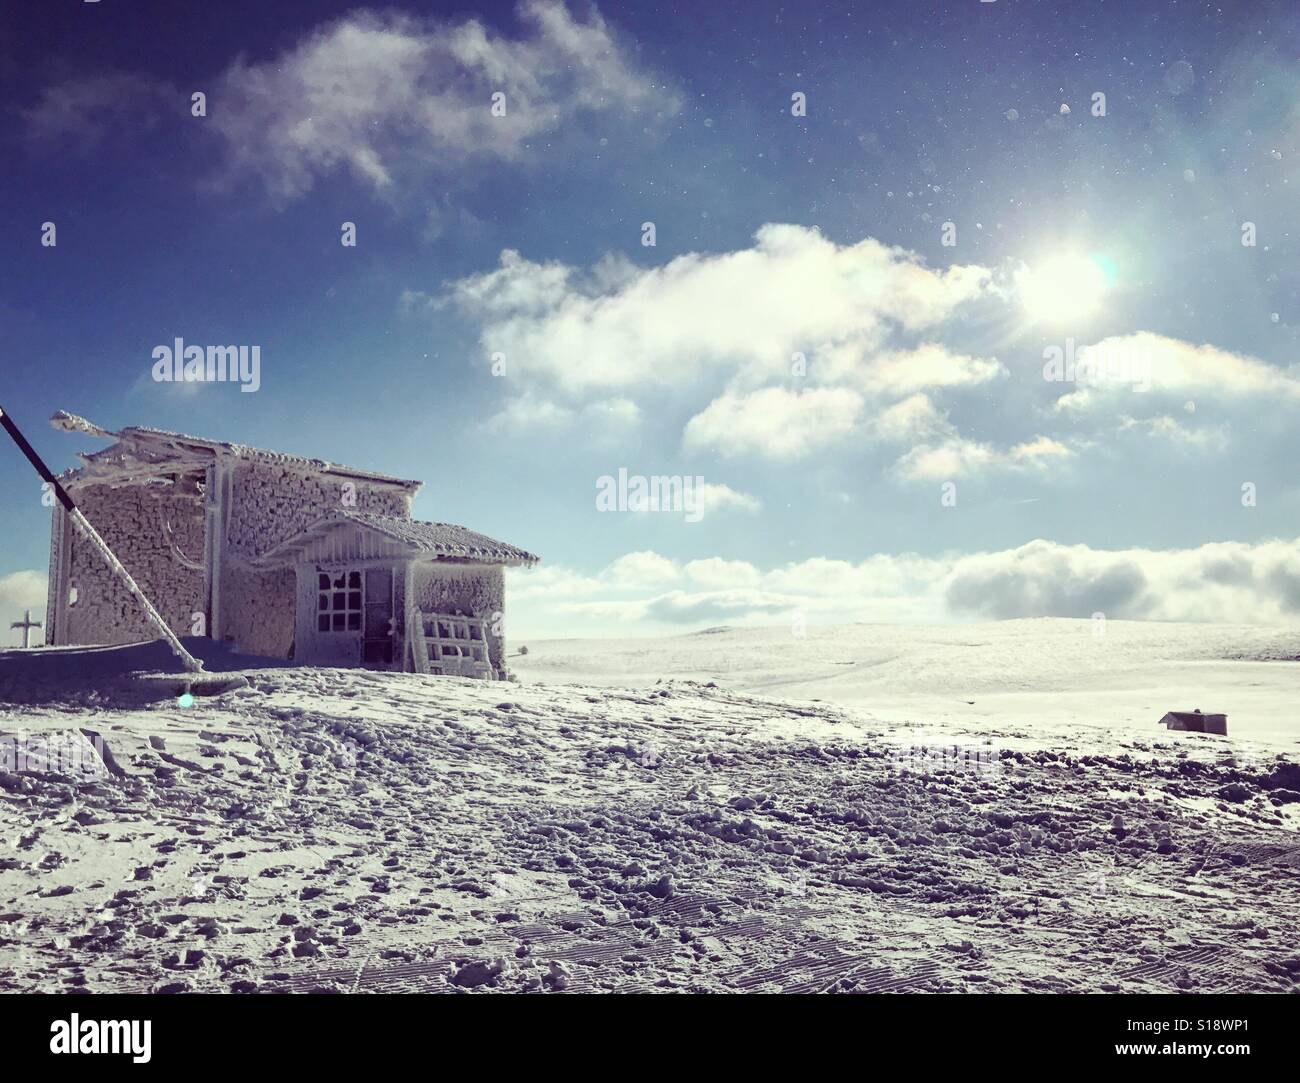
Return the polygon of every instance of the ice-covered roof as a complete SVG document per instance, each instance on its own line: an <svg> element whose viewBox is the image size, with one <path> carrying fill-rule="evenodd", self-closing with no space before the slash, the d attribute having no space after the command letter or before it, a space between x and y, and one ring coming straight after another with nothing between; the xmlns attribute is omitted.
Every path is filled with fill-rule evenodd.
<svg viewBox="0 0 1300 1083"><path fill-rule="evenodd" d="M305 457L142 426L127 427L118 432L105 430L78 416L59 410L51 419L51 424L62 431L83 433L117 441L102 451L80 456L85 466L63 475L71 480L96 481L128 480L145 468L159 471L198 466L203 458L222 454L241 459L253 460L406 488L413 493L421 487L421 482Z"/></svg>
<svg viewBox="0 0 1300 1083"><path fill-rule="evenodd" d="M294 559L299 550L321 539L340 527L357 526L374 533L416 555L426 555L441 559L508 565L531 565L538 562L538 557L526 551L456 524L427 522L348 509L341 509L319 520L260 556L256 563L266 565L281 563Z"/></svg>

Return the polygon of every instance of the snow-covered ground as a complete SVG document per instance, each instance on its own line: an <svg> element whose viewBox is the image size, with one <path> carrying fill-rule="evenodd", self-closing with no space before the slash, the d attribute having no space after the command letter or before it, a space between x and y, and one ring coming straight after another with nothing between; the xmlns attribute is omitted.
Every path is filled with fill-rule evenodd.
<svg viewBox="0 0 1300 1083"><path fill-rule="evenodd" d="M721 631L654 641L528 643L519 685L346 670L249 668L250 688L186 705L114 678L149 650L0 652L0 731L30 751L70 733L107 751L68 767L0 773L0 989L407 990L1295 990L1300 979L1300 926L1295 634L1254 628L1115 624L1097 637L1088 622L1023 621L956 627ZM1165 710L1194 708L1228 713L1230 737L1167 732L1154 723Z"/></svg>

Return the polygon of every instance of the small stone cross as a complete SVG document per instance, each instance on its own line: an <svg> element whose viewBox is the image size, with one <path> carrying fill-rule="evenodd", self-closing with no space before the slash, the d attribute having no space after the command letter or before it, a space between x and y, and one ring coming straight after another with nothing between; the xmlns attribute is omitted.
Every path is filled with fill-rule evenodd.
<svg viewBox="0 0 1300 1083"><path fill-rule="evenodd" d="M31 622L31 610L26 608L24 620L20 622L13 622L10 629L17 629L21 628L23 633L23 648L26 649L30 647L30 630L33 628L42 628L41 622Z"/></svg>

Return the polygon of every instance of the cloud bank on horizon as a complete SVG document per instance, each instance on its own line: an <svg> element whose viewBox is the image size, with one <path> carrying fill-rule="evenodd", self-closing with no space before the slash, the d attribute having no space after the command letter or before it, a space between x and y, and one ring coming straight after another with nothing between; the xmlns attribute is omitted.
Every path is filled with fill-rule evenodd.
<svg viewBox="0 0 1300 1083"><path fill-rule="evenodd" d="M785 623L796 626L854 623L915 623L1043 617L1260 624L1288 624L1300 621L1300 539L1256 543L1216 543L1185 550L1098 550L1037 539L1009 551L932 556L875 554L857 563L817 558L770 569L716 557L679 561L648 551L629 553L591 575L558 566L509 574L512 635L550 635L558 626L564 636L629 635L632 628L672 634L711 625L759 626Z"/></svg>

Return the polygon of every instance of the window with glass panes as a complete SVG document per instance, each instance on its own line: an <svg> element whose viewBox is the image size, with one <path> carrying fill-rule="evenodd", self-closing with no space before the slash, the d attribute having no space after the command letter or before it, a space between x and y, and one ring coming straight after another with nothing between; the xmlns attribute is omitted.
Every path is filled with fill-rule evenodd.
<svg viewBox="0 0 1300 1083"><path fill-rule="evenodd" d="M328 573L320 573L318 579L318 632L357 631L361 630L362 598L362 577L360 571L343 571Z"/></svg>

